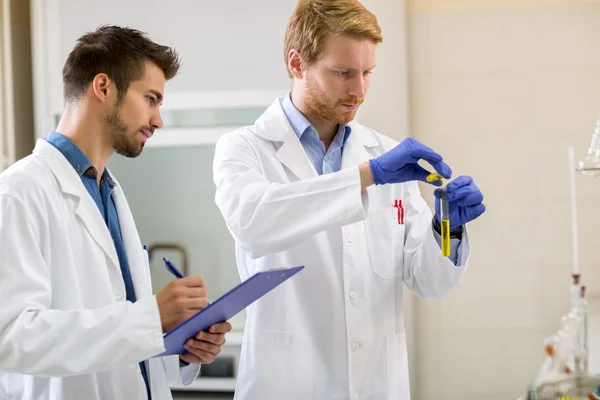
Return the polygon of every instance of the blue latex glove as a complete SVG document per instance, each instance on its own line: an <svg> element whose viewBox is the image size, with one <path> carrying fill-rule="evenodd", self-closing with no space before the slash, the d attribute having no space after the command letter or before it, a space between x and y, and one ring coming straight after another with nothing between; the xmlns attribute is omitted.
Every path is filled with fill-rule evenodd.
<svg viewBox="0 0 600 400"><path fill-rule="evenodd" d="M394 148L383 154L375 159L371 159L369 163L375 184L379 185L393 183L399 183L418 180L426 183L426 177L431 173L416 163L421 159L429 162L438 173L448 180L451 176L452 172L450 167L442 161L442 156L423 144L412 138L407 138ZM441 186L441 182L438 181L430 183L436 186Z"/></svg>
<svg viewBox="0 0 600 400"><path fill-rule="evenodd" d="M476 185L471 177L467 176L461 176L446 185L446 198L448 202L449 209L450 229L453 230L477 218L485 212L486 207L482 202L484 197L482 193ZM441 189L434 190L435 202L435 212L436 218L440 223L440 203Z"/></svg>

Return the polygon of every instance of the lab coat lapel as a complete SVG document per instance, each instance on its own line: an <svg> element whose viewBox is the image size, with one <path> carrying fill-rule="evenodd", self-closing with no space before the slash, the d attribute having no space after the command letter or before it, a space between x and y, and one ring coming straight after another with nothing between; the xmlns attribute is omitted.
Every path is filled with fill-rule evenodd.
<svg viewBox="0 0 600 400"><path fill-rule="evenodd" d="M378 146L379 144L371 132L366 130L360 125L352 121L349 125L351 129L351 133L346 142L343 149L342 160L342 169L353 167L369 160L374 157L368 152L367 148Z"/></svg>
<svg viewBox="0 0 600 400"><path fill-rule="evenodd" d="M255 123L255 134L275 143L278 148L276 152L275 157L297 177L300 179L305 179L318 176L315 169L285 115L281 106L278 98Z"/></svg>
<svg viewBox="0 0 600 400"><path fill-rule="evenodd" d="M117 180L110 174L116 185L112 194L119 220L121 233L126 252L133 284L137 299L151 296L152 292L149 279L150 272L147 257L147 253L143 250L143 246L129 206L123 191Z"/></svg>
<svg viewBox="0 0 600 400"><path fill-rule="evenodd" d="M72 197L74 201L74 211L79 220L85 227L89 234L104 252L111 262L113 268L116 268L120 275L120 268L117 253L109 231L103 218L95 203L83 184L80 177L64 156L53 146L44 140L39 139L34 150L34 154L40 156L49 166L52 172L56 178L63 193L68 196Z"/></svg>
<svg viewBox="0 0 600 400"><path fill-rule="evenodd" d="M292 136L286 138L286 140L276 153L276 158L300 179L305 179L317 176L317 174L309 158L297 137L292 131Z"/></svg>

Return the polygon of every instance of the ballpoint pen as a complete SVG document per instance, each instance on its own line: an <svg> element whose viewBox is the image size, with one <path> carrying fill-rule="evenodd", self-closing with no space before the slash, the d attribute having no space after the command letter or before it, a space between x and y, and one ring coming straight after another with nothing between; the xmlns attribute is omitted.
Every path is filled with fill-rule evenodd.
<svg viewBox="0 0 600 400"><path fill-rule="evenodd" d="M164 257L162 258L168 270L179 279L184 278L184 274L179 271L169 260ZM143 249L147 251L147 246L143 244ZM150 258L150 254L148 254L149 259Z"/></svg>
<svg viewBox="0 0 600 400"><path fill-rule="evenodd" d="M174 275L179 279L186 277L184 275L184 274L179 271L169 260L164 257L162 258L165 264L167 269ZM208 303L207 301L207 306L210 305L209 301Z"/></svg>
<svg viewBox="0 0 600 400"><path fill-rule="evenodd" d="M162 258L165 264L167 269L174 275L179 279L184 278L184 276L169 260L164 257Z"/></svg>

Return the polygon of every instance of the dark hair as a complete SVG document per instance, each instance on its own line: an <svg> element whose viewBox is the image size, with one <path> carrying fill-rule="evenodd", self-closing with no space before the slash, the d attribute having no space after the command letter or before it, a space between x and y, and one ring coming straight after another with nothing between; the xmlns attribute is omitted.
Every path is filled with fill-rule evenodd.
<svg viewBox="0 0 600 400"><path fill-rule="evenodd" d="M148 38L146 34L135 29L105 25L85 34L78 39L77 43L67 58L62 72L64 96L65 102L76 101L81 98L97 74L104 73L116 84L118 102L122 101L132 81L139 79L144 75L145 62L149 61L155 64L163 71L166 80L173 78L177 73L180 67L180 61L177 52L170 47L157 44Z"/></svg>

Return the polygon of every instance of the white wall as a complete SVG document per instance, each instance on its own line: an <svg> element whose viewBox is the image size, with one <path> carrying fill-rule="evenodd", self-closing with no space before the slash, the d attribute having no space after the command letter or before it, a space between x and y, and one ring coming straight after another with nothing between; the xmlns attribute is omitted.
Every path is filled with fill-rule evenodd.
<svg viewBox="0 0 600 400"><path fill-rule="evenodd" d="M133 27L149 33L152 40L177 48L182 58L183 66L179 75L169 83L168 90L176 93L219 90L270 89L286 89L290 86L283 59L283 37L287 22L296 4L296 0L237 0L225 2L200 2L193 0L172 0L168 6L158 0L139 2L133 1L107 0L100 3L87 0L51 0L56 6L55 18L60 68L78 37L102 24L113 24ZM379 130L397 138L406 137L408 124L407 115L406 9L404 0L365 0L363 4L377 15L383 30L384 42L379 48L376 74L366 103L361 109L361 120ZM62 90L55 90L53 103L59 110L62 106ZM59 70L51 76L54 87L60 88L62 84Z"/></svg>
<svg viewBox="0 0 600 400"><path fill-rule="evenodd" d="M88 0L31 0L33 5L33 27L36 46L33 51L39 56L36 63L35 83L37 87L43 87L36 96L36 136L44 136L55 123L52 116L61 113L63 107L61 70L67 56L81 35L104 24L112 24L132 27L148 33L151 38L159 43L174 47L182 57L182 68L179 75L167 84L165 104L169 102L169 93L181 93L220 90L269 89L286 90L289 85L283 58L283 35L288 18L296 4L295 0L255 0L251 2L240 0L217 2L186 0L174 0L167 2L157 0L135 1L108 0L100 2Z"/></svg>
<svg viewBox="0 0 600 400"><path fill-rule="evenodd" d="M159 0L135 1L108 0L100 2L85 0L58 0L60 9L60 53L63 63L76 41L84 32L94 29L102 24L113 24L133 27L148 33L153 40L176 48L182 57L183 65L179 76L169 84L169 90L180 92L238 89L280 89L289 87L283 59L283 35L287 21L296 3L292 0L214 1L172 0L167 3Z"/></svg>
<svg viewBox="0 0 600 400"><path fill-rule="evenodd" d="M486 197L487 213L470 227L473 249L470 270L463 285L444 301L419 301L416 312L418 322L419 400L443 398L447 400L504 399L516 398L533 376L542 361L543 338L557 330L561 315L567 311L571 254L569 200L567 174L567 145L575 145L579 159L585 154L600 108L600 54L597 50L600 33L600 3L592 1L492 0L470 1L414 0L409 2L409 38L411 134L440 151L458 174L473 174ZM600 181L578 178L580 225L580 261L583 280L592 295L600 295L600 274L597 263L597 227L600 220L597 209L600 192Z"/></svg>

